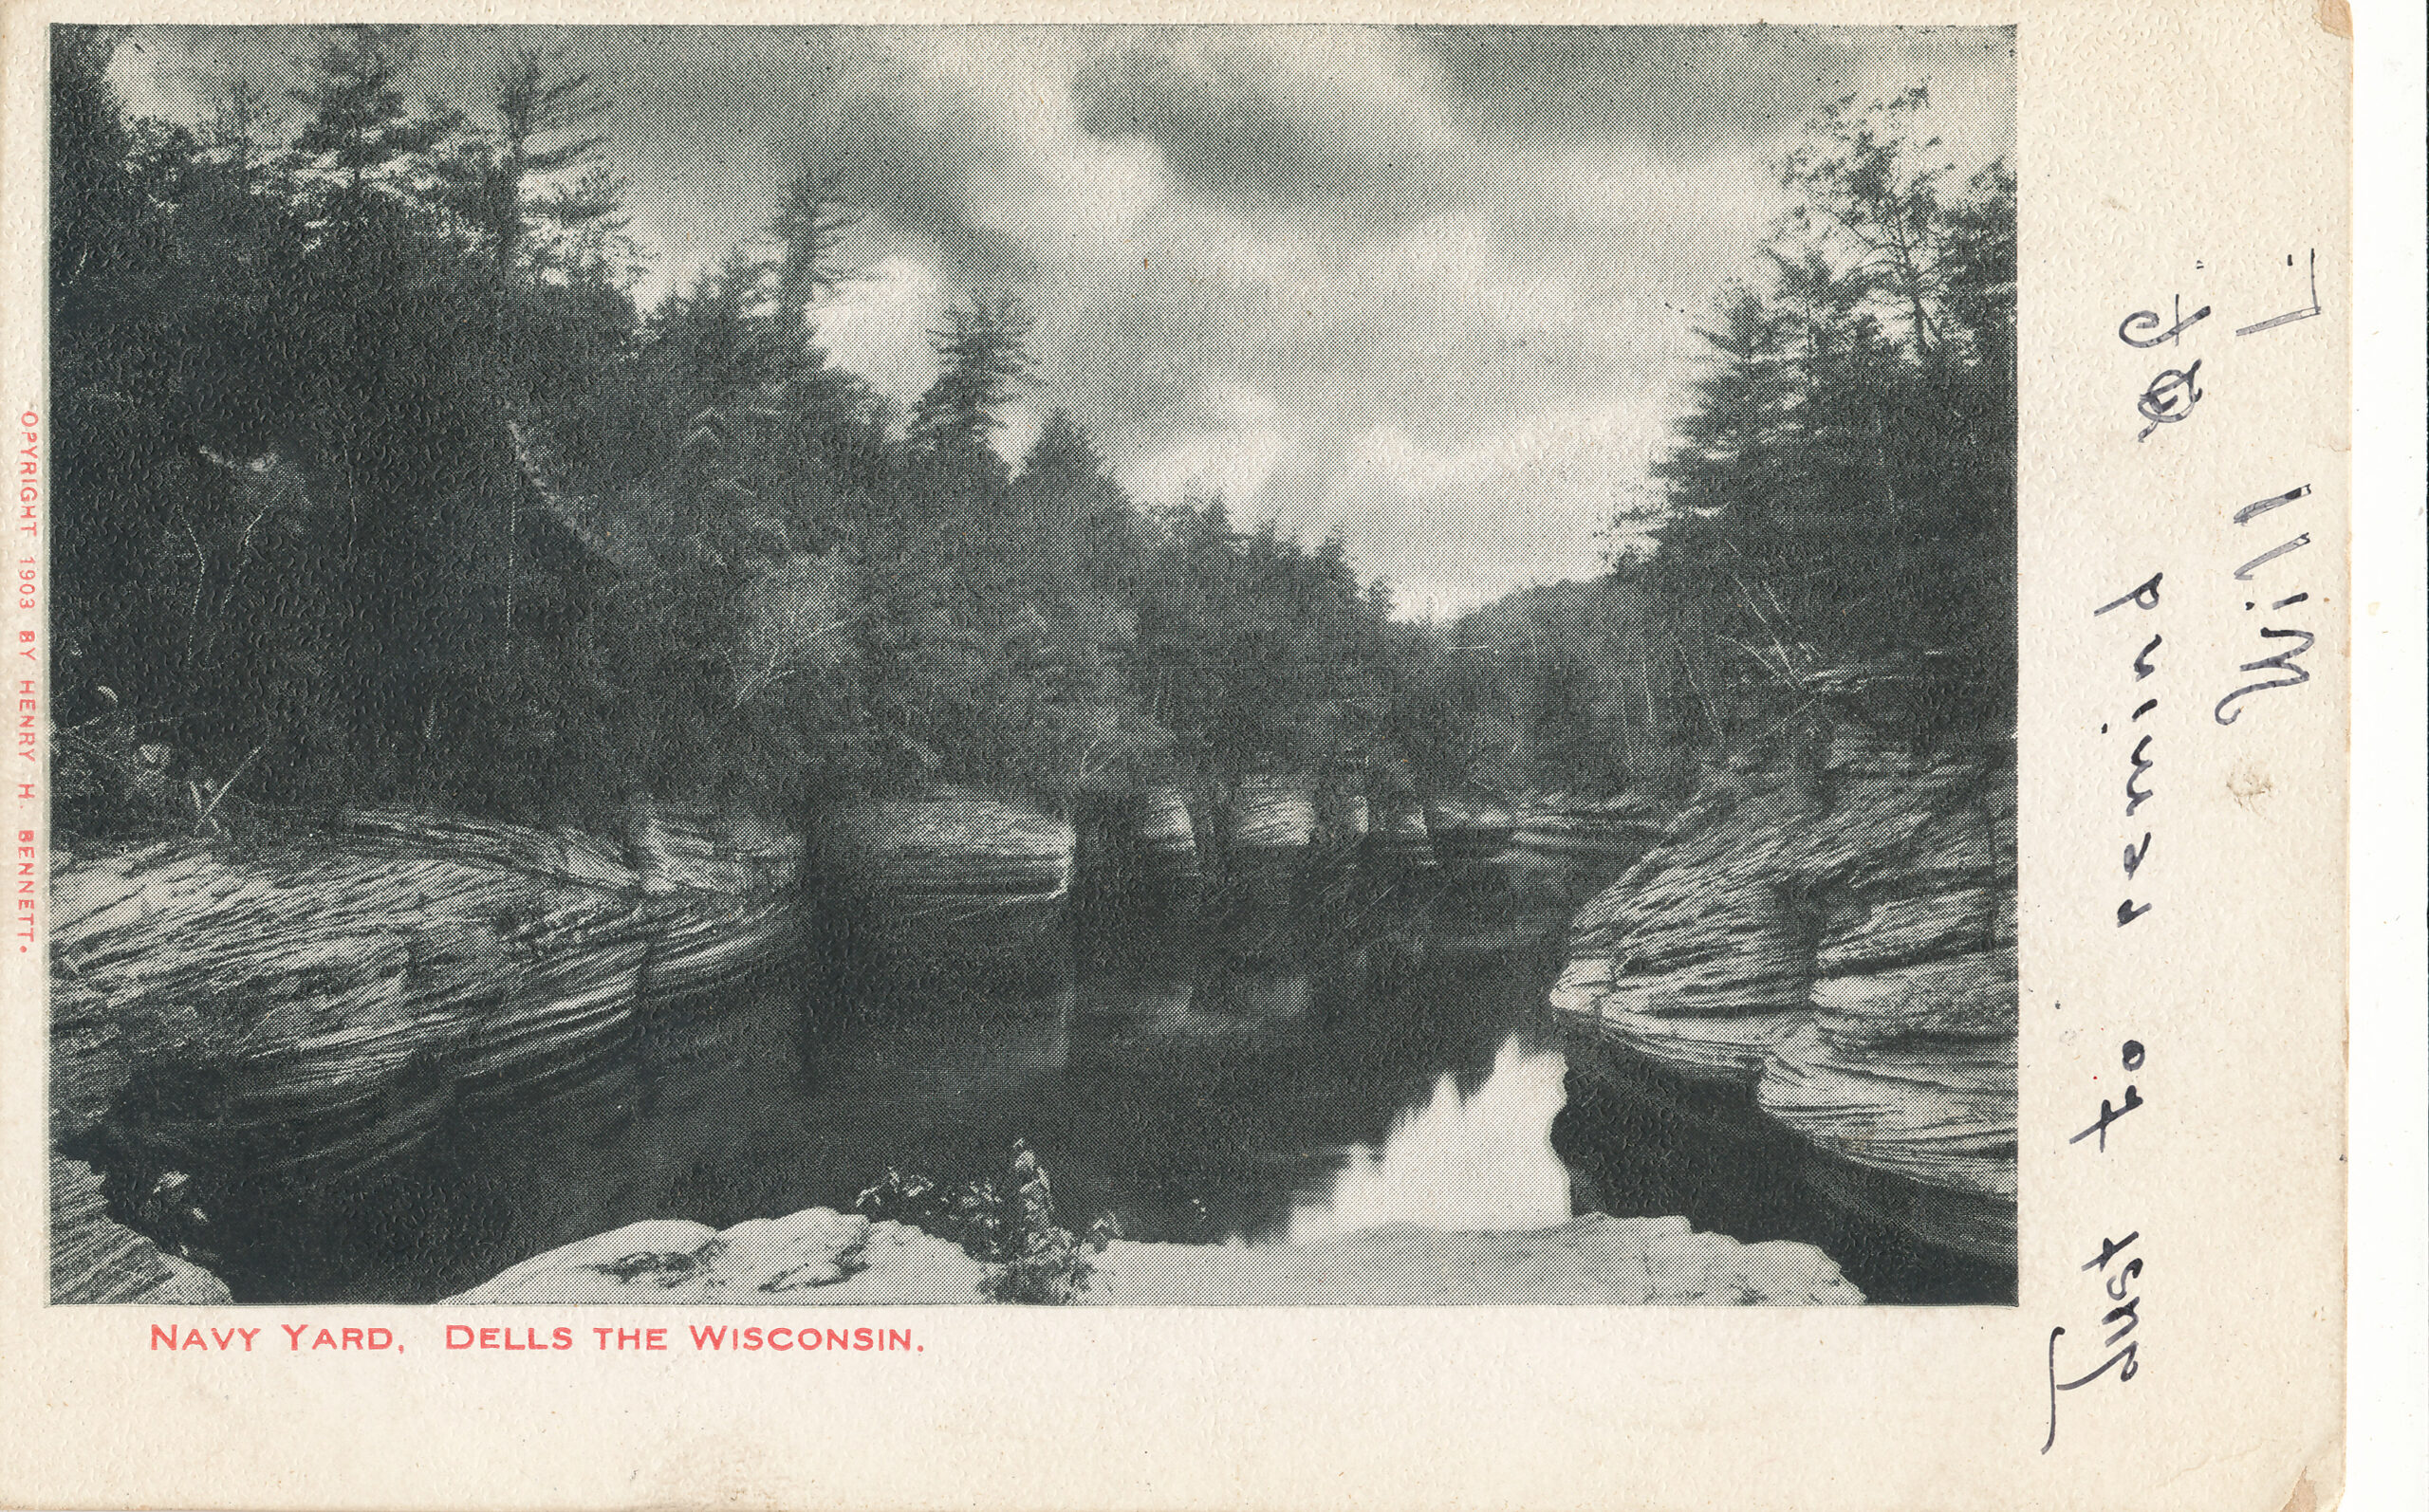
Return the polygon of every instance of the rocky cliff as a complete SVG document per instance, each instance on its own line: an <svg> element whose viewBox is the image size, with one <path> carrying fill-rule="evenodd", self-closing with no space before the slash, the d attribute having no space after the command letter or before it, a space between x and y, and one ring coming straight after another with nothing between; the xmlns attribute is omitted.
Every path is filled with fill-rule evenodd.
<svg viewBox="0 0 2429 1512"><path fill-rule="evenodd" d="M1435 799L1426 805L1425 817L1430 837L1439 858L1446 862L1488 861L1503 853L1512 842L1521 821L1512 805L1487 795L1455 794Z"/></svg>
<svg viewBox="0 0 2429 1512"><path fill-rule="evenodd" d="M2013 765L2003 751L1920 757L1853 726L1841 728L1824 756L1781 767L1715 769L1652 851L1576 915L1568 966L1550 996L1576 1032L1685 1079L1752 1086L1759 1108L1802 1136L1815 1155L1809 1174L1832 1199L1936 1245L1978 1258L2012 1263L2014 1254L2016 987Z"/></svg>
<svg viewBox="0 0 2429 1512"><path fill-rule="evenodd" d="M181 1236L202 1245L218 1195L239 1188L270 1194L322 1190L390 1162L430 1133L453 1105L515 1097L586 1071L624 1044L647 1008L740 977L781 958L792 939L799 842L757 829L647 811L622 848L590 837L387 812L352 814L333 830L297 830L238 843L165 845L62 854L53 877L51 1132L55 1148L97 1167L111 1211L176 1245ZM102 1203L63 1195L54 1171L54 1256L112 1252ZM99 1263L55 1282L62 1300L116 1294Z"/></svg>
<svg viewBox="0 0 2429 1512"><path fill-rule="evenodd" d="M1128 830L1132 849L1157 870L1174 879L1196 879L1202 871L1194 821L1181 791L1170 786L1155 786L1142 792Z"/></svg>
<svg viewBox="0 0 2429 1512"><path fill-rule="evenodd" d="M1524 854L1586 868L1614 865L1621 870L1638 860L1658 841L1673 813L1667 805L1635 794L1595 799L1554 793L1529 797L1519 813L1513 841Z"/></svg>
<svg viewBox="0 0 2429 1512"><path fill-rule="evenodd" d="M1050 946L1066 916L1074 878L1077 838L1068 820L971 791L946 790L921 799L838 803L812 820L808 838L819 886L826 903L848 920L856 933L855 947L904 978L1018 966L1033 968L1055 954Z"/></svg>
<svg viewBox="0 0 2429 1512"><path fill-rule="evenodd" d="M1294 861L1314 841L1320 823L1312 784L1287 777L1260 776L1245 780L1234 788L1213 796L1208 802L1228 854L1239 859L1280 857L1286 865ZM1362 799L1355 826L1357 833L1363 834L1364 812Z"/></svg>

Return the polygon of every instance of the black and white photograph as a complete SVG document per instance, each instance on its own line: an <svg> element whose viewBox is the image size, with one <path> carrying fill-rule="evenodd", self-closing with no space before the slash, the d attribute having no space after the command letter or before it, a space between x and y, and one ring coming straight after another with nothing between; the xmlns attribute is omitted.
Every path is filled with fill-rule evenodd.
<svg viewBox="0 0 2429 1512"><path fill-rule="evenodd" d="M2004 27L57 26L48 30L48 1295L51 1303L1974 1306L2018 1302L2018 317L2015 28Z"/></svg>

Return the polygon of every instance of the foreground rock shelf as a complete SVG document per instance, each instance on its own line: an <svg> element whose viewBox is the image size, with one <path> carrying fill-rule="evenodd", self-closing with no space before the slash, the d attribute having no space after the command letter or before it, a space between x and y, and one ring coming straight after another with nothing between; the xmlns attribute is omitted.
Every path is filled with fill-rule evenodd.
<svg viewBox="0 0 2429 1512"><path fill-rule="evenodd" d="M1445 1233L1399 1225L1296 1245L1199 1245L1115 1242L1099 1255L1082 1302L1114 1305L1511 1304L1796 1305L1859 1303L1864 1297L1819 1249L1793 1242L1743 1245L1723 1235L1694 1232L1683 1218L1622 1219L1594 1214L1539 1230ZM447 1301L456 1303L861 1304L975 1302L985 1267L950 1243L900 1225L813 1208L780 1219L753 1220L722 1231L676 1219L644 1221L537 1256Z"/></svg>
<svg viewBox="0 0 2429 1512"><path fill-rule="evenodd" d="M50 1161L51 1251L50 1256L51 1300L58 1303L128 1302L153 1304L210 1304L230 1302L230 1290L218 1278L108 1217L100 1176L88 1165L54 1154Z"/></svg>
<svg viewBox="0 0 2429 1512"><path fill-rule="evenodd" d="M1817 1155L1816 1184L1838 1203L1959 1254L2011 1264L2014 1257L2016 1033L2013 765L2002 752L1918 757L1856 727L1845 727L1810 769L1715 770L1654 850L1576 916L1569 963L1551 999L1574 1030L1688 1078L1752 1087L1761 1111L1802 1136Z"/></svg>

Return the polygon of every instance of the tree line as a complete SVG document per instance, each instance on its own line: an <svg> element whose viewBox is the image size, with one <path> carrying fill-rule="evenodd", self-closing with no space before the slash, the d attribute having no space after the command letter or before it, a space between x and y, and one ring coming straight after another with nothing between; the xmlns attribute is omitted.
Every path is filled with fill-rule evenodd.
<svg viewBox="0 0 2429 1512"><path fill-rule="evenodd" d="M1923 730L1942 732L2012 730L2015 697L2015 179L2003 158L1956 182L1945 144L1920 131L1929 92L1921 85L1863 109L1845 98L1821 111L1778 171L1801 201L1760 249L1767 277L1725 291L1703 336L1712 356L1671 454L1653 470L1667 490L1650 553L1630 567L1669 602L1690 607L1715 653L1754 690L1735 717L1779 724L1813 703L1822 672L1862 663L1904 691L1892 705Z"/></svg>
<svg viewBox="0 0 2429 1512"><path fill-rule="evenodd" d="M1947 668L1967 719L1996 718L1974 685L2012 693L2012 183L1993 172L1946 195L1901 124L1913 104L1833 113L1784 171L1812 210L1772 240L1769 286L1733 291L1710 333L1716 356L1663 472L1670 507L1653 546L1597 581L1530 590L1448 624L1412 624L1353 569L1339 535L1310 545L1209 499L1147 508L1129 498L1081 425L1058 411L1014 467L996 452L1009 404L1037 388L1029 316L1014 296L973 290L931 333L940 376L905 414L822 351L811 312L843 281L854 212L819 162L772 186L764 234L645 308L596 82L530 48L509 46L477 111L408 103L412 31L362 26L322 32L287 101L232 86L200 125L129 116L108 82L116 32L53 30L51 276L59 819L67 829L199 821L222 799L304 808L379 800L548 822L590 822L636 795L763 806L963 783L1055 802L1081 787L1355 766L1433 792L1673 782L1681 755L1747 735L1748 704L1795 696L1818 669L1856 657Z"/></svg>

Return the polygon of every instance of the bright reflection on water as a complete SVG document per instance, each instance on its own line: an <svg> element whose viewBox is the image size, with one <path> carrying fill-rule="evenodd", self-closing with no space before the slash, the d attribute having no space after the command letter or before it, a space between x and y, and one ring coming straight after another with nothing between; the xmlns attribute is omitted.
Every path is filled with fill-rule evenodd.
<svg viewBox="0 0 2429 1512"><path fill-rule="evenodd" d="M1565 1059L1557 1050L1532 1050L1514 1033L1501 1042L1489 1076L1474 1092L1463 1096L1448 1071L1435 1080L1428 1101L1399 1113L1381 1146L1355 1144L1325 1196L1293 1204L1287 1237L1292 1244L1398 1223L1446 1230L1523 1229L1555 1226L1572 1216L1568 1172L1550 1146L1549 1124L1564 1103Z"/></svg>

